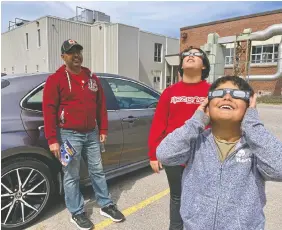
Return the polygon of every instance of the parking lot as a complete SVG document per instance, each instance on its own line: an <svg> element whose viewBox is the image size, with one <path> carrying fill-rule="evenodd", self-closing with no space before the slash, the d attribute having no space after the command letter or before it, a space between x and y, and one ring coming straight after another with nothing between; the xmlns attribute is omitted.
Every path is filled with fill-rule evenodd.
<svg viewBox="0 0 282 230"><path fill-rule="evenodd" d="M91 198L92 192L92 187L85 188L83 192L85 199L87 213L95 224L95 229L120 230L153 230L168 229L169 219L169 192L165 172L163 171L159 174L153 174L150 168L148 167L124 176L108 181L111 195L113 199L126 216L127 220L122 223L115 223L103 217L99 214L99 208ZM40 222L34 224L29 230L58 229L66 229L70 230L75 229L74 225L69 222L70 215L66 209L62 197L58 197L54 203L40 219ZM266 230L277 230L281 229L282 223L282 183L267 182L266 190L267 194L267 204L265 209L266 219ZM282 121L282 106L262 105L258 106L260 116L266 127L282 141L282 131L281 127Z"/></svg>

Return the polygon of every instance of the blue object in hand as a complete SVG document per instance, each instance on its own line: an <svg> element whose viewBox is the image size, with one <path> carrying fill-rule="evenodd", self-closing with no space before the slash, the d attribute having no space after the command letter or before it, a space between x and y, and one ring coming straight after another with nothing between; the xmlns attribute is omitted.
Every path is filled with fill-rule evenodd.
<svg viewBox="0 0 282 230"><path fill-rule="evenodd" d="M66 166L70 163L73 158L73 157L76 153L76 150L75 149L67 139L61 146L60 148L61 154L61 161L62 165Z"/></svg>

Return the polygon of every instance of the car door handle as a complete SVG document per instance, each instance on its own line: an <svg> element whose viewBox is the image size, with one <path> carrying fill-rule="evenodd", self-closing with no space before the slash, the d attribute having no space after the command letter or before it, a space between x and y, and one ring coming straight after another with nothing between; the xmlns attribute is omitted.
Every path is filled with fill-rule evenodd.
<svg viewBox="0 0 282 230"><path fill-rule="evenodd" d="M122 121L125 122L133 123L134 121L138 120L138 117L128 116L127 118L123 118Z"/></svg>
<svg viewBox="0 0 282 230"><path fill-rule="evenodd" d="M44 126L39 126L38 129L40 131L44 130Z"/></svg>

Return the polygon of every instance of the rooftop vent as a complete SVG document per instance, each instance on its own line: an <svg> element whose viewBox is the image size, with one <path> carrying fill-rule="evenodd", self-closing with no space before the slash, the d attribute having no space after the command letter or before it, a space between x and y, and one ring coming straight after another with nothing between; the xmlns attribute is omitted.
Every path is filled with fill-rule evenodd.
<svg viewBox="0 0 282 230"><path fill-rule="evenodd" d="M69 19L70 20L77 21L85 23L92 24L99 21L110 22L110 16L109 16L102 12L96 11L95 11L77 6L76 7L76 16Z"/></svg>
<svg viewBox="0 0 282 230"><path fill-rule="evenodd" d="M25 24L29 22L30 22L30 21L18 18L15 18L15 21L9 21L9 25L8 30L10 30L14 29L18 27L20 27Z"/></svg>

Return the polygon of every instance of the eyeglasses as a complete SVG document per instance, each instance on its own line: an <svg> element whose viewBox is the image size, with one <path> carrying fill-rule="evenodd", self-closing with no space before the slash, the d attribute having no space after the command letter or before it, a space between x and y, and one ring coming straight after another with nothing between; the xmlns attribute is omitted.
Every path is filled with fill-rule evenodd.
<svg viewBox="0 0 282 230"><path fill-rule="evenodd" d="M231 95L232 98L237 99L241 99L248 102L250 98L250 93L251 92L247 91L232 89L217 89L219 90L210 91L208 94L208 99L210 100L214 98L223 98L227 93Z"/></svg>
<svg viewBox="0 0 282 230"><path fill-rule="evenodd" d="M187 56L192 56L203 57L203 53L199 52L193 52L195 53L188 51L190 52L183 52L182 55L183 58Z"/></svg>

